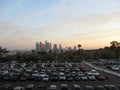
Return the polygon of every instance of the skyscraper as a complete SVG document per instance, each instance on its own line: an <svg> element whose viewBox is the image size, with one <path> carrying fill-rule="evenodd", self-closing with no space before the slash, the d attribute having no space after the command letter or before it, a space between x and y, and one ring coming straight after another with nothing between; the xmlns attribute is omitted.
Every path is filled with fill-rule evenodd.
<svg viewBox="0 0 120 90"><path fill-rule="evenodd" d="M41 43L36 42L36 49L37 51L48 52L50 50L51 50L52 47L50 42L49 44L46 39L45 42L46 43L39 42Z"/></svg>
<svg viewBox="0 0 120 90"><path fill-rule="evenodd" d="M63 45L59 44L59 52L61 52L62 48L62 46Z"/></svg>
<svg viewBox="0 0 120 90"><path fill-rule="evenodd" d="M58 51L57 46L57 44L54 44L53 48L53 52L57 52Z"/></svg>
<svg viewBox="0 0 120 90"><path fill-rule="evenodd" d="M38 47L40 46L38 42L36 42L36 49L37 51L41 48Z"/></svg>
<svg viewBox="0 0 120 90"><path fill-rule="evenodd" d="M75 45L73 50L75 51L77 49Z"/></svg>

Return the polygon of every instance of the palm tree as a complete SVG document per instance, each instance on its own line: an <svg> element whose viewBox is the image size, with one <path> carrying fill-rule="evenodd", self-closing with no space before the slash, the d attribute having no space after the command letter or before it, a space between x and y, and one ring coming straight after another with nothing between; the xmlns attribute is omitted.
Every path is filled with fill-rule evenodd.
<svg viewBox="0 0 120 90"><path fill-rule="evenodd" d="M80 51L81 45L82 44L78 44L78 47Z"/></svg>

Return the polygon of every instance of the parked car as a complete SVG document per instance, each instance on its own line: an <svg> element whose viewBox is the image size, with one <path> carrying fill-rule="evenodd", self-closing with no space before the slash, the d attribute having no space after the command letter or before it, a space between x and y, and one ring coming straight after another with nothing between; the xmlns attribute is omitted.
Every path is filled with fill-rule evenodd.
<svg viewBox="0 0 120 90"><path fill-rule="evenodd" d="M96 79L94 75L88 75L88 79L93 81L94 80Z"/></svg>
<svg viewBox="0 0 120 90"><path fill-rule="evenodd" d="M69 90L69 89L67 84L61 84L61 90Z"/></svg>
<svg viewBox="0 0 120 90"><path fill-rule="evenodd" d="M80 85L76 84L74 84L72 88L72 90L83 90Z"/></svg>
<svg viewBox="0 0 120 90"><path fill-rule="evenodd" d="M49 90L57 90L57 86L55 85L50 85Z"/></svg>
<svg viewBox="0 0 120 90"><path fill-rule="evenodd" d="M75 75L74 78L75 81L80 81L80 77L77 75Z"/></svg>
<svg viewBox="0 0 120 90"><path fill-rule="evenodd" d="M65 81L66 79L65 75L60 75L59 78L60 81Z"/></svg>
<svg viewBox="0 0 120 90"><path fill-rule="evenodd" d="M11 75L11 81L17 81L19 77L18 74L15 74Z"/></svg>
<svg viewBox="0 0 120 90"><path fill-rule="evenodd" d="M87 86L89 85L85 86L84 90L95 90L93 86Z"/></svg>
<svg viewBox="0 0 120 90"><path fill-rule="evenodd" d="M96 78L99 80L103 80L101 81L105 80L105 77L101 75L96 75Z"/></svg>
<svg viewBox="0 0 120 90"><path fill-rule="evenodd" d="M46 85L44 84L39 84L36 89L37 90L46 90Z"/></svg>
<svg viewBox="0 0 120 90"><path fill-rule="evenodd" d="M0 75L0 80L2 80L3 79L3 75L1 73Z"/></svg>
<svg viewBox="0 0 120 90"><path fill-rule="evenodd" d="M108 90L119 90L119 88L117 86L113 85L105 85L105 88Z"/></svg>
<svg viewBox="0 0 120 90"><path fill-rule="evenodd" d="M100 75L99 71L98 73L97 70L91 70L91 73L96 76L96 75Z"/></svg>
<svg viewBox="0 0 120 90"><path fill-rule="evenodd" d="M58 76L51 76L50 79L52 81L58 81Z"/></svg>
<svg viewBox="0 0 120 90"><path fill-rule="evenodd" d="M71 76L67 76L66 79L68 81L73 81L73 77Z"/></svg>
<svg viewBox="0 0 120 90"><path fill-rule="evenodd" d="M43 75L43 79L42 77L43 81L49 81L49 75L45 75L44 77Z"/></svg>
<svg viewBox="0 0 120 90"><path fill-rule="evenodd" d="M87 76L83 75L79 78L82 78L80 79L84 81L88 80Z"/></svg>
<svg viewBox="0 0 120 90"><path fill-rule="evenodd" d="M11 79L11 75L10 74L6 74L3 76L3 80L7 81Z"/></svg>
<svg viewBox="0 0 120 90"><path fill-rule="evenodd" d="M26 75L22 75L20 78L20 81L24 81L28 79L27 78Z"/></svg>
<svg viewBox="0 0 120 90"><path fill-rule="evenodd" d="M39 75L35 76L34 75L34 80L37 81L41 81L42 79L43 78Z"/></svg>
<svg viewBox="0 0 120 90"><path fill-rule="evenodd" d="M18 86L19 87L16 87L12 90L24 90L24 87Z"/></svg>
<svg viewBox="0 0 120 90"><path fill-rule="evenodd" d="M5 84L0 86L0 90L12 90L12 85L10 84Z"/></svg>
<svg viewBox="0 0 120 90"><path fill-rule="evenodd" d="M101 85L97 85L96 87L95 85L95 90L106 90L106 88L105 87Z"/></svg>
<svg viewBox="0 0 120 90"><path fill-rule="evenodd" d="M34 76L32 75L28 75L27 79L30 81L34 80Z"/></svg>
<svg viewBox="0 0 120 90"><path fill-rule="evenodd" d="M34 84L30 84L26 86L25 89L26 90L34 90L35 89L35 85Z"/></svg>

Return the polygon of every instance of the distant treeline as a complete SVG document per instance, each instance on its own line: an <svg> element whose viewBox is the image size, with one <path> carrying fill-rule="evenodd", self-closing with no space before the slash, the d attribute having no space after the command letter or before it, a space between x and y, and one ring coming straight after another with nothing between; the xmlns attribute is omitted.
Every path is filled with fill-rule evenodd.
<svg viewBox="0 0 120 90"><path fill-rule="evenodd" d="M18 52L14 55L9 55L8 53L10 52L6 49L2 49L0 46L0 60L4 62L5 60L5 62L8 61L17 60L21 62L35 61L33 62L35 62L39 60L44 61L57 61L61 62L66 61L79 61L91 59L97 60L98 59L118 59L116 60L120 59L120 43L116 42L118 41L114 41L110 43L112 44L111 45L110 47L106 47L94 50L87 50L81 49L81 45L79 43L78 46L79 49L75 51L66 51L64 52L62 51L58 53L46 52L48 53L44 52L37 52L34 50L33 50L29 53L22 53Z"/></svg>

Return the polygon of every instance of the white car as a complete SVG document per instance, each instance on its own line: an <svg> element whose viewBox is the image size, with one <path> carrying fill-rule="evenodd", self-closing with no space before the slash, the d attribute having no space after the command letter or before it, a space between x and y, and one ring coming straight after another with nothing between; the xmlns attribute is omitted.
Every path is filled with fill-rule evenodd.
<svg viewBox="0 0 120 90"><path fill-rule="evenodd" d="M60 72L59 75L59 80L66 80L65 74L62 72Z"/></svg>
<svg viewBox="0 0 120 90"><path fill-rule="evenodd" d="M24 90L24 87L16 87L12 90Z"/></svg>
<svg viewBox="0 0 120 90"><path fill-rule="evenodd" d="M50 85L50 86L49 90L57 90L57 86L55 85Z"/></svg>
<svg viewBox="0 0 120 90"><path fill-rule="evenodd" d="M112 70L119 71L120 69L119 67L115 66L114 67L113 65Z"/></svg>
<svg viewBox="0 0 120 90"><path fill-rule="evenodd" d="M88 80L87 76L83 75L79 78L81 78L81 80Z"/></svg>
<svg viewBox="0 0 120 90"><path fill-rule="evenodd" d="M49 75L44 75L42 79L44 80L42 81L49 81Z"/></svg>
<svg viewBox="0 0 120 90"><path fill-rule="evenodd" d="M92 75L96 75L94 76L99 75L101 74L95 70L91 70Z"/></svg>
<svg viewBox="0 0 120 90"><path fill-rule="evenodd" d="M91 80L95 80L95 76L93 75L88 75L88 79Z"/></svg>

